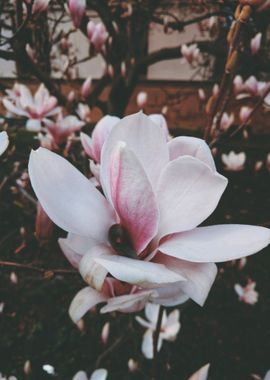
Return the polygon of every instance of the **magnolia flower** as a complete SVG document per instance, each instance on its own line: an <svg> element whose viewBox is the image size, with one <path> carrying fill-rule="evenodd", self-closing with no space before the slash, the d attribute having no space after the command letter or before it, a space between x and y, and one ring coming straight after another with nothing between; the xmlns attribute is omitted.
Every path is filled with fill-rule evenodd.
<svg viewBox="0 0 270 380"><path fill-rule="evenodd" d="M227 112L224 112L222 115L220 123L220 128L224 131L225 131L230 128L234 121L234 115L232 112L229 116Z"/></svg>
<svg viewBox="0 0 270 380"><path fill-rule="evenodd" d="M43 12L47 10L50 0L34 0L32 7L32 13L35 14Z"/></svg>
<svg viewBox="0 0 270 380"><path fill-rule="evenodd" d="M108 37L108 34L105 27L103 23L100 22L96 24L92 21L88 21L90 22L87 25L87 35L90 42L94 47L97 52L100 52L104 47L104 45Z"/></svg>
<svg viewBox="0 0 270 380"><path fill-rule="evenodd" d="M188 63L192 64L194 61L198 61L199 55L200 55L200 51L196 44L193 44L189 45L183 44L181 47L181 53Z"/></svg>
<svg viewBox="0 0 270 380"><path fill-rule="evenodd" d="M153 335L155 331L157 323L159 311L159 306L155 304L148 303L145 307L145 313L147 320L145 320L139 316L136 317L137 322L147 329L143 337L142 347L142 351L144 355L147 359L153 359ZM179 320L180 314L179 310L175 309L167 317L166 311L163 312L161 327L158 344L158 352L161 348L163 340L174 341L176 338L181 326Z"/></svg>
<svg viewBox="0 0 270 380"><path fill-rule="evenodd" d="M72 20L75 27L78 28L80 27L81 21L85 13L86 7L86 0L69 0L68 3L68 5Z"/></svg>
<svg viewBox="0 0 270 380"><path fill-rule="evenodd" d="M41 121L43 121L45 117L49 117L54 115L58 113L60 108L57 107L57 99L49 94L48 90L45 88L44 83L40 85L34 96L33 97L29 89L25 86L20 84L16 84L13 90L7 92L8 96L3 98L2 102L5 107L10 113L18 116L22 116L28 118L26 125L26 129L33 131L40 131L41 127Z"/></svg>
<svg viewBox="0 0 270 380"><path fill-rule="evenodd" d="M201 102L202 100L202 102L206 100L206 95L204 89L200 88L198 90L198 96L200 100Z"/></svg>
<svg viewBox="0 0 270 380"><path fill-rule="evenodd" d="M238 153L238 154L233 151L232 151L228 154L222 154L221 158L223 163L225 164L225 169L229 171L240 171L244 169L244 165L246 160L246 155L244 152Z"/></svg>
<svg viewBox="0 0 270 380"><path fill-rule="evenodd" d="M54 141L57 145L59 145L65 142L66 142L67 138L75 132L80 130L85 124L86 123L82 121L77 118L77 117L73 115L69 115L65 117L63 115L61 111L57 116L56 122L48 119L44 119L44 123L52 137L53 137Z"/></svg>
<svg viewBox="0 0 270 380"><path fill-rule="evenodd" d="M3 132L0 132L0 155L2 155L5 151L7 148L9 144L9 139L7 134L4 130Z"/></svg>
<svg viewBox="0 0 270 380"><path fill-rule="evenodd" d="M149 118L140 112L123 118L113 129L102 147L100 166L100 178L102 193L85 177L65 159L43 147L31 153L29 164L29 174L32 186L44 210L55 223L68 232L67 238L58 240L62 250L73 266L77 268L88 285L76 295L70 307L70 315L75 323L90 309L97 304L106 302L101 312L117 310L128 312L141 310L148 301L166 306L172 306L181 303L189 297L203 306L217 273L215 262L232 260L255 253L269 244L270 234L268 228L242 225L223 225L198 227L215 209L227 185L227 179L217 173L211 151L203 140L190 137L179 137L167 142L163 131Z"/></svg>
<svg viewBox="0 0 270 380"><path fill-rule="evenodd" d="M137 94L137 98L136 99L138 107L142 109L145 107L147 103L148 97L147 93L143 91L141 91Z"/></svg>
<svg viewBox="0 0 270 380"><path fill-rule="evenodd" d="M89 379L90 380L106 380L108 375L108 371L106 369L102 369L102 368L94 371ZM88 376L87 376L86 372L82 371L80 371L71 379L74 380L88 380Z"/></svg>
<svg viewBox="0 0 270 380"><path fill-rule="evenodd" d="M206 380L208 379L208 375L210 364L206 364L192 375L188 380Z"/></svg>
<svg viewBox="0 0 270 380"><path fill-rule="evenodd" d="M235 284L234 287L235 291L239 297L239 300L243 302L248 304L253 305L258 302L259 293L255 290L256 282L249 280L246 286L244 287L243 287L239 284Z"/></svg>
<svg viewBox="0 0 270 380"><path fill-rule="evenodd" d="M251 39L250 43L250 47L252 55L258 54L257 53L259 50L261 45L262 33L258 33Z"/></svg>

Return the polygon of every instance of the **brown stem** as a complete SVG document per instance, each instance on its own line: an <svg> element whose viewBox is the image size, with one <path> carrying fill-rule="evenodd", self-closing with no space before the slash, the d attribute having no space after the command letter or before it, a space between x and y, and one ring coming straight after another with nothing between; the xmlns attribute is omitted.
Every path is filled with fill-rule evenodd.
<svg viewBox="0 0 270 380"><path fill-rule="evenodd" d="M158 379L157 364L158 344L160 334L161 330L162 321L163 315L164 310L165 310L164 306L161 305L159 308L158 318L157 321L156 328L153 335L153 353L152 372L152 380L156 380Z"/></svg>
<svg viewBox="0 0 270 380"><path fill-rule="evenodd" d="M0 267L7 267L21 269L30 270L34 271L47 275L52 274L50 275L59 274L78 274L78 272L72 269L48 269L36 267L29 264L25 264L7 261L0 261Z"/></svg>

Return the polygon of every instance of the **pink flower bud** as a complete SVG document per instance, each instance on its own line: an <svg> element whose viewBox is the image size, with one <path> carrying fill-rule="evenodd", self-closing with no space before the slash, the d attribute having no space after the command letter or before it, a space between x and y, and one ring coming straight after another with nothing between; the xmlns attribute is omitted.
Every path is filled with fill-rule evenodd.
<svg viewBox="0 0 270 380"><path fill-rule="evenodd" d="M25 49L28 56L34 63L35 61L35 50L29 45L31 44L26 44Z"/></svg>
<svg viewBox="0 0 270 380"><path fill-rule="evenodd" d="M262 33L258 33L251 39L250 44L251 54L253 55L257 54L257 53L259 50L261 45Z"/></svg>
<svg viewBox="0 0 270 380"><path fill-rule="evenodd" d="M89 76L84 82L81 88L81 94L83 98L87 98L90 94L91 93L92 77Z"/></svg>
<svg viewBox="0 0 270 380"><path fill-rule="evenodd" d="M123 78L126 74L126 66L125 62L121 62L121 76L123 76Z"/></svg>
<svg viewBox="0 0 270 380"><path fill-rule="evenodd" d="M85 13L86 7L86 0L69 0L68 4L69 8L73 23L76 28L79 28L80 25L83 17Z"/></svg>
<svg viewBox="0 0 270 380"><path fill-rule="evenodd" d="M263 161L256 161L254 169L256 173L257 172L261 170L263 166Z"/></svg>
<svg viewBox="0 0 270 380"><path fill-rule="evenodd" d="M220 128L224 131L225 131L233 124L234 120L234 115L232 114L228 115L225 111L222 116L220 124Z"/></svg>
<svg viewBox="0 0 270 380"><path fill-rule="evenodd" d="M87 25L87 35L89 40L91 41L92 37L96 27L94 22L91 20L90 20Z"/></svg>
<svg viewBox="0 0 270 380"><path fill-rule="evenodd" d="M104 345L106 345L108 341L110 330L110 323L108 322L106 323L105 323L102 329L101 336L101 340Z"/></svg>
<svg viewBox="0 0 270 380"><path fill-rule="evenodd" d="M129 372L133 372L137 371L137 370L139 366L138 362L131 358L128 361L128 366Z"/></svg>
<svg viewBox="0 0 270 380"><path fill-rule="evenodd" d="M110 77L113 77L114 75L114 69L112 65L110 63L107 68L107 72Z"/></svg>
<svg viewBox="0 0 270 380"><path fill-rule="evenodd" d="M139 107L139 108L143 109L146 105L147 104L148 96L146 92L142 91L137 94L137 104Z"/></svg>
<svg viewBox="0 0 270 380"><path fill-rule="evenodd" d="M243 89L243 80L241 76L239 75L237 75L234 79L233 83L234 87L234 92L235 94L239 94Z"/></svg>
<svg viewBox="0 0 270 380"><path fill-rule="evenodd" d="M75 91L71 90L73 91L70 91L67 97L69 103L72 103L75 99Z"/></svg>
<svg viewBox="0 0 270 380"><path fill-rule="evenodd" d="M50 0L34 0L32 8L32 14L35 14L43 12L47 10L48 6Z"/></svg>
<svg viewBox="0 0 270 380"><path fill-rule="evenodd" d="M25 361L23 370L24 370L25 375L27 375L27 376L31 373L32 369L31 367L31 363L28 359L27 361Z"/></svg>
<svg viewBox="0 0 270 380"><path fill-rule="evenodd" d="M212 92L213 96L217 96L219 92L219 86L216 82L216 85L215 83L212 89Z"/></svg>
<svg viewBox="0 0 270 380"><path fill-rule="evenodd" d="M43 209L40 203L38 201L37 206L37 211L35 227L35 231L36 237L41 243L46 241L49 240L50 236L52 235L53 229L53 223L46 213Z"/></svg>
<svg viewBox="0 0 270 380"><path fill-rule="evenodd" d="M198 89L198 95L201 102L202 100L202 102L206 100L206 96L205 91L201 88Z"/></svg>
<svg viewBox="0 0 270 380"><path fill-rule="evenodd" d="M252 111L252 108L251 108L247 106L242 106L239 113L240 122L242 123L246 123Z"/></svg>
<svg viewBox="0 0 270 380"><path fill-rule="evenodd" d="M11 272L10 276L10 280L12 284L17 285L18 283L18 278L15 272Z"/></svg>

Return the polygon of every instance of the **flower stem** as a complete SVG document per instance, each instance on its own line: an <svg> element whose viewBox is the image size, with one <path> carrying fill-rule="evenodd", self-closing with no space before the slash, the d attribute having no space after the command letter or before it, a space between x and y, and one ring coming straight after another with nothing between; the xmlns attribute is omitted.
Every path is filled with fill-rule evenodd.
<svg viewBox="0 0 270 380"><path fill-rule="evenodd" d="M152 372L152 380L156 380L158 379L157 374L157 363L158 345L159 337L161 329L163 313L165 308L162 306L160 306L159 309L158 317L157 321L156 328L153 335L153 353Z"/></svg>

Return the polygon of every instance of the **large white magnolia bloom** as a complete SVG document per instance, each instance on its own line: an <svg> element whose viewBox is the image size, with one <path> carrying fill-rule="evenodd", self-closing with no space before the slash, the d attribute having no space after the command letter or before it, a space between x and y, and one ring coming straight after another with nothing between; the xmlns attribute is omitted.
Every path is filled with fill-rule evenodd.
<svg viewBox="0 0 270 380"><path fill-rule="evenodd" d="M106 302L101 312L116 310L127 312L141 310L149 300L166 306L179 304L189 297L202 306L203 305L217 273L215 262L237 259L259 251L270 242L270 232L267 228L244 225L223 225L198 227L215 209L227 184L227 179L217 173L210 150L203 140L189 137L178 137L168 142L162 129L148 117L141 112L124 118L114 127L104 143L101 153L100 178L104 195L85 177L64 158L43 148L30 153L29 172L33 188L44 210L55 223L69 233L66 239L60 239L61 248L68 259L77 268L89 286L81 290L75 297L70 307L70 316L76 322L95 304Z"/></svg>

